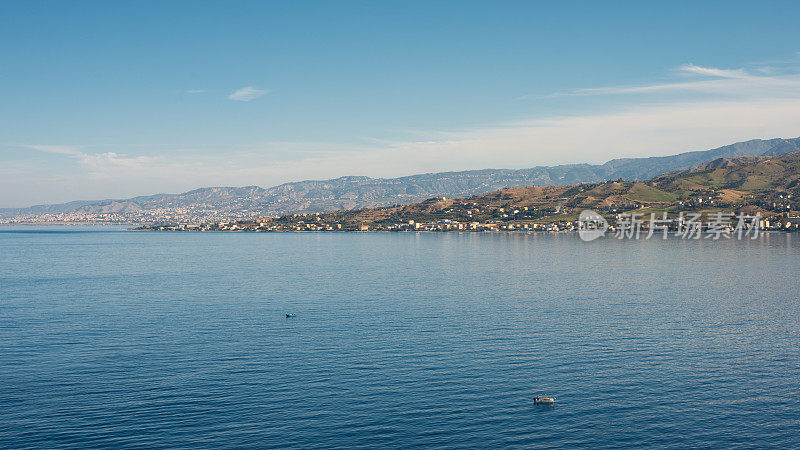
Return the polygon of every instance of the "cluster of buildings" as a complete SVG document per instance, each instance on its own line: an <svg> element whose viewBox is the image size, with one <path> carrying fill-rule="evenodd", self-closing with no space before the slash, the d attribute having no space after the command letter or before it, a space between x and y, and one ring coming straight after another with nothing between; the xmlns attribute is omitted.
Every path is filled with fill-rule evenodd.
<svg viewBox="0 0 800 450"><path fill-rule="evenodd" d="M192 208L156 208L136 211L114 212L90 212L78 211L21 215L8 218L0 218L0 224L13 224L17 223L32 224L84 223L107 224L156 223L164 223L188 225L198 225L216 222L236 220L245 220L250 219L257 214L245 211L233 212L212 210L199 210Z"/></svg>
<svg viewBox="0 0 800 450"><path fill-rule="evenodd" d="M577 222L565 221L550 223L516 222L474 222L476 221L465 222L447 219L436 220L438 221L426 222L419 222L411 220L405 223L379 224L368 225L364 224L359 226L359 231L417 231L436 232L459 231L477 231L481 232L504 231L571 231L577 229Z"/></svg>
<svg viewBox="0 0 800 450"><path fill-rule="evenodd" d="M567 220L548 222L523 221L512 219L504 221L492 220L482 222L441 219L430 221L407 220L402 222L396 221L378 221L366 223L341 220L330 220L337 215L330 216L323 214L297 214L278 218L267 218L209 223L175 223L155 225L143 228L152 230L177 231L234 231L257 232L318 232L341 231L406 232L567 232L581 230L581 223L577 220ZM800 212L791 212L764 218L758 217L756 226L761 230L786 231L800 231ZM687 219L682 217L674 217L651 223L649 214L634 218L635 226L647 232L651 226L656 226L674 231L687 228ZM737 226L737 217L731 213L726 220L715 225L707 218L697 224L699 230L707 230L712 227L732 231ZM615 214L607 217L609 231L613 232L621 228L633 226L629 215Z"/></svg>
<svg viewBox="0 0 800 450"><path fill-rule="evenodd" d="M204 224L164 224L145 227L146 229L170 231L239 231L262 232L307 232L344 231L421 232L440 232L461 231L484 232L513 231L573 231L578 229L577 221L566 221L550 223L478 222L464 222L446 219L429 222L420 222L413 220L401 223L351 223L340 221L327 221L315 214L309 214L307 220L286 221L269 219L250 221L234 221Z"/></svg>

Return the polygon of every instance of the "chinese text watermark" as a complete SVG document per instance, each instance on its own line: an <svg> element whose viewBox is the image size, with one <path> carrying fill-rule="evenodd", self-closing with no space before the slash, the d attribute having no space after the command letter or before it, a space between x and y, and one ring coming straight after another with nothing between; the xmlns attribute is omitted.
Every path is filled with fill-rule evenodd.
<svg viewBox="0 0 800 450"><path fill-rule="evenodd" d="M595 211L589 210L583 210L579 217L579 237L585 241L591 241L603 236L612 227L616 239L650 239L656 236L666 240L670 235L684 239L710 239L714 240L735 238L740 240L748 238L753 239L758 238L762 218L760 214L752 215L717 212L708 214L707 220L703 222L701 213L687 213L681 212L677 217L669 218L666 212L660 215L655 214L627 213L617 214L615 226L611 227L605 218Z"/></svg>

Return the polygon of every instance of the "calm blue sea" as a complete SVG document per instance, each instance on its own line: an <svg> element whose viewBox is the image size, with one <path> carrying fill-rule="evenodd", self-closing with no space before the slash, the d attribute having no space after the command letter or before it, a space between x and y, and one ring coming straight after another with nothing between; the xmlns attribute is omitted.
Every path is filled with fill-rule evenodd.
<svg viewBox="0 0 800 450"><path fill-rule="evenodd" d="M572 235L476 234L277 234L133 232L95 228L0 228L0 448L284 448L288 447L401 448L421 447L656 448L800 448L800 235L771 234L754 241L582 241ZM533 405L531 399L539 393L558 397L554 407Z"/></svg>

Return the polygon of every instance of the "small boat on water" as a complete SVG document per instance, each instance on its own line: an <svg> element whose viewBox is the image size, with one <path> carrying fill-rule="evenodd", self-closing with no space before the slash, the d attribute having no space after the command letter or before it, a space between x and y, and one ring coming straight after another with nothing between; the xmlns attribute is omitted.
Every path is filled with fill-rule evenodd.
<svg viewBox="0 0 800 450"><path fill-rule="evenodd" d="M535 405L536 404L553 405L555 402L555 397L542 397L538 396L533 399Z"/></svg>
<svg viewBox="0 0 800 450"><path fill-rule="evenodd" d="M285 314L286 318L291 318L296 317L296 313L287 313Z"/></svg>

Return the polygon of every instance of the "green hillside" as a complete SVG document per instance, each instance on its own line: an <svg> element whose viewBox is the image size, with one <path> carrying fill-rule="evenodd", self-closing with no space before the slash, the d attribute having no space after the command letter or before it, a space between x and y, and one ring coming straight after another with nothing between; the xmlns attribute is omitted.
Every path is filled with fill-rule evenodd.
<svg viewBox="0 0 800 450"><path fill-rule="evenodd" d="M488 194L462 198L437 197L409 205L359 209L320 214L295 214L243 222L241 229L276 231L325 231L371 229L384 230L416 229L416 224L424 223L428 229L539 229L546 224L574 221L583 209L591 209L609 216L625 212L635 212L643 215L668 213L672 218L683 212L698 212L705 215L718 212L733 212L758 213L765 217L787 217L787 213L800 210L800 151L777 156L718 159L687 170L672 172L647 181L629 181L619 180L571 185L522 187L508 188Z"/></svg>
<svg viewBox="0 0 800 450"><path fill-rule="evenodd" d="M364 224L434 220L514 222L541 222L569 220L585 208L610 213L630 211L646 213L691 211L705 213L726 210L739 210L758 211L767 216L800 209L797 199L800 195L800 151L773 157L744 157L717 160L686 170L669 173L648 181L638 182L618 180L599 183L559 186L510 188L489 194L460 199L433 199L411 205L340 212L320 215L325 219L350 224Z"/></svg>

